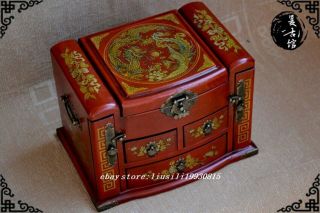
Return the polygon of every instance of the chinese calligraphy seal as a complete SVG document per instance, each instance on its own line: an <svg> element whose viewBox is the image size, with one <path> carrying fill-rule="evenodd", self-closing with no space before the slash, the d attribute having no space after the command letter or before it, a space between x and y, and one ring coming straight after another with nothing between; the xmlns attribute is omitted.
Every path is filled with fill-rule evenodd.
<svg viewBox="0 0 320 213"><path fill-rule="evenodd" d="M295 14L292 12L286 11L279 14L273 19L271 29L271 35L275 43L280 47L287 50L293 50L297 48L302 45L307 36L307 31L305 30L305 26L301 19Z"/></svg>

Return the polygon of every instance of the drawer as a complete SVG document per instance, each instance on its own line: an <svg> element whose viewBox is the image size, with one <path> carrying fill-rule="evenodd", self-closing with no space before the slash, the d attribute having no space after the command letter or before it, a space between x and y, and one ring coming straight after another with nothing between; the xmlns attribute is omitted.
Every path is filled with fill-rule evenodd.
<svg viewBox="0 0 320 213"><path fill-rule="evenodd" d="M129 162L134 162L148 159L153 158L156 160L160 157L167 155L173 152L177 151L178 147L177 141L176 130L154 136L128 142L125 143L125 151L126 161Z"/></svg>
<svg viewBox="0 0 320 213"><path fill-rule="evenodd" d="M222 156L226 153L226 135L224 135L198 148L178 156L169 159L154 163L144 166L132 168L126 170L127 176L127 187L130 188L141 187L158 183L167 180L171 177L177 175L177 173L186 173L191 172L217 159Z"/></svg>
<svg viewBox="0 0 320 213"><path fill-rule="evenodd" d="M131 140L137 138L141 138L147 135L154 135L159 133L157 132L164 132L174 128L186 125L191 123L204 117L225 107L229 105L229 89L228 84L225 83L204 93L201 94L196 91L191 91L198 95L195 102L192 106L189 111L189 115L179 119L175 119L173 116L168 116L160 110L161 105L159 105L159 109L138 114L128 116L123 118L124 125L123 127L126 131L127 140ZM167 100L170 96L166 96ZM165 100L162 104L166 102Z"/></svg>
<svg viewBox="0 0 320 213"><path fill-rule="evenodd" d="M185 126L184 127L184 142L185 146L187 146L195 144L205 140L209 140L212 138L219 136L228 127L227 124L228 121L227 116L228 116L227 112L227 108L225 108L221 110L204 118L194 122Z"/></svg>

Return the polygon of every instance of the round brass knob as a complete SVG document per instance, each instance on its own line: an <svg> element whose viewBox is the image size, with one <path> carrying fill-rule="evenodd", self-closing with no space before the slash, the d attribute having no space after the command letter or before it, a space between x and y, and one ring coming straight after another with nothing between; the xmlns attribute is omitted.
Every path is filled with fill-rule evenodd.
<svg viewBox="0 0 320 213"><path fill-rule="evenodd" d="M178 172L183 172L185 170L186 166L185 164L186 164L185 160L181 159L179 159L176 163L175 167Z"/></svg>
<svg viewBox="0 0 320 213"><path fill-rule="evenodd" d="M149 143L146 148L147 154L149 157L153 157L154 156L158 153L158 149L156 144L154 143Z"/></svg>
<svg viewBox="0 0 320 213"><path fill-rule="evenodd" d="M107 151L108 155L112 157L117 155L117 149L114 147L112 146L111 145Z"/></svg>
<svg viewBox="0 0 320 213"><path fill-rule="evenodd" d="M209 121L205 123L203 127L203 132L205 135L210 134L213 130L213 126L211 121Z"/></svg>

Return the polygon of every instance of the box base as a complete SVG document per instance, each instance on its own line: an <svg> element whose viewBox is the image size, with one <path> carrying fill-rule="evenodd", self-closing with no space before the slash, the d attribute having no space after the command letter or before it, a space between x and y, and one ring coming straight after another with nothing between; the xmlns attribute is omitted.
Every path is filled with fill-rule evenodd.
<svg viewBox="0 0 320 213"><path fill-rule="evenodd" d="M64 131L63 127L57 129L57 134L64 147L67 152L79 175L94 204L98 211L102 211L113 207L120 204L131 200L148 196L152 195L173 189L191 182L198 179L181 179L172 181L164 182L159 183L159 184L146 187L128 190L111 199L104 202L98 202L94 193L94 191L89 182L79 163L78 159L73 149L68 142L70 140L68 136ZM258 148L252 141L251 145L250 145L242 149L236 150L225 154L225 155L211 163L204 166L192 172L196 173L212 173L229 164L240 160L254 155L258 153Z"/></svg>

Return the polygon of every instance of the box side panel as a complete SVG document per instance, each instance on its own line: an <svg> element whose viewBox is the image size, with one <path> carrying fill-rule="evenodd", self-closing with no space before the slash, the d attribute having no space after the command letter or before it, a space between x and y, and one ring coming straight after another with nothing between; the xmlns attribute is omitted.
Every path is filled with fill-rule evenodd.
<svg viewBox="0 0 320 213"><path fill-rule="evenodd" d="M95 180L93 164L93 161L91 153L91 148L89 130L88 123L87 119L88 115L82 104L80 102L77 96L64 75L62 71L53 58L53 69L59 103L60 112L63 128L65 133L69 139L67 142L72 151L74 156L77 160L80 165L81 169L85 174L90 183L91 187L94 187ZM78 123L73 123L69 116L73 112L74 118L78 119ZM66 97L68 100L68 105L63 101L62 97Z"/></svg>
<svg viewBox="0 0 320 213"><path fill-rule="evenodd" d="M242 115L240 119L238 119L237 110L238 109L234 109L234 117L233 115L234 121L234 149L239 149L248 146L251 142L252 117L253 98L254 78L254 69L246 71L237 74L236 77L235 84L235 88L239 87L239 83L242 83L243 89L243 105L242 112L240 112ZM235 90L235 94L237 93ZM236 106L233 107L236 108Z"/></svg>
<svg viewBox="0 0 320 213"><path fill-rule="evenodd" d="M100 162L96 158L98 141L97 137L92 129L91 123L96 120L103 120L103 118L118 113L118 107L113 98L99 77L91 63L75 40L68 40L55 45L51 49L51 54L57 93L60 99L59 103L63 128L63 137L69 139L64 143L68 143L70 157L75 160L81 172L85 174L85 182L89 182L92 199L98 203L97 193L100 196L97 184L98 177L96 168L100 166Z"/></svg>
<svg viewBox="0 0 320 213"><path fill-rule="evenodd" d="M116 179L112 178L119 174L119 164L117 160L113 166L109 164L106 141L106 127L109 123L115 126L115 120L113 116L108 117L101 120L90 123L90 130L92 141L92 152L95 164L95 170L97 190L97 203L101 202L116 196L120 193L120 178Z"/></svg>
<svg viewBox="0 0 320 213"><path fill-rule="evenodd" d="M68 40L57 44L51 48L51 52L52 58L67 80L79 101L87 113L89 120L96 120L107 116L117 110L117 105L112 96L105 86L94 68L89 60L86 55L75 40Z"/></svg>

